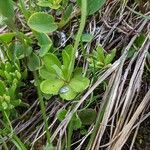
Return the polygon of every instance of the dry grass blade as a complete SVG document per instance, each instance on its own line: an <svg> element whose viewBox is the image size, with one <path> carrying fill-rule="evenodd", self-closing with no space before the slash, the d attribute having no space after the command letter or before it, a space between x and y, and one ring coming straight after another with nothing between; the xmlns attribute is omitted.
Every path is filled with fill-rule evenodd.
<svg viewBox="0 0 150 150"><path fill-rule="evenodd" d="M138 60L137 60L133 74L131 78L129 86L127 91L126 94L124 102L123 108L119 117L119 119L117 123L117 126L114 132L113 138L116 137L122 133L122 130L130 120L129 120L132 115L135 103L134 103L137 99L136 92L138 96L138 94L140 89L141 81L142 76L145 62L146 55L150 45L148 37L147 38L144 43L139 54ZM124 139L124 141L121 146L122 147L124 142L128 139ZM112 149L111 145L109 148L110 149ZM131 105L132 102L132 107ZM138 115L137 118L139 117ZM130 111L129 109L130 107ZM130 131L131 133L131 130ZM116 144L116 141L115 142Z"/></svg>
<svg viewBox="0 0 150 150"><path fill-rule="evenodd" d="M120 136L118 138L114 143L110 149L113 150L117 150L115 149L120 150L122 149L122 147L128 138L131 132L131 130L135 122L138 118L140 114L141 114L143 110L149 102L150 100L150 90L149 90L142 101L138 107L130 120L127 125L123 127L122 132Z"/></svg>

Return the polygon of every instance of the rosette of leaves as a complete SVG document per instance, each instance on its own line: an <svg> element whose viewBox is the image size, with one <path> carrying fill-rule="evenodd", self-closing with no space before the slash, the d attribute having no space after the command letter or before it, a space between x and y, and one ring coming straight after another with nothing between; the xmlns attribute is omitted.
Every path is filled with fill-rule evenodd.
<svg viewBox="0 0 150 150"><path fill-rule="evenodd" d="M41 82L40 87L41 91L46 94L58 95L59 94L61 98L66 100L70 100L74 99L77 95L78 93L82 92L89 86L89 82L90 82L88 78L82 76L82 69L79 68L75 69L72 75L70 75L70 64L72 56L73 47L70 45L69 44L62 52L62 64L60 61L53 53L49 53L44 56L43 59L43 65L40 70L39 73L42 79L45 79Z"/></svg>
<svg viewBox="0 0 150 150"><path fill-rule="evenodd" d="M13 65L9 62L4 62L6 63L1 63L0 66L0 80L1 78L0 83L0 111L3 111L10 110L21 104L21 100L16 96L17 94L17 88L19 87L21 78L21 74L19 70L17 69L19 66L17 64Z"/></svg>
<svg viewBox="0 0 150 150"><path fill-rule="evenodd" d="M91 56L92 57L88 59L90 63L90 66L97 69L102 69L110 65L116 55L116 49L111 50L111 52L107 54L105 52L102 46L98 46L96 50L94 50Z"/></svg>
<svg viewBox="0 0 150 150"><path fill-rule="evenodd" d="M61 5L59 4L63 1L61 0L39 0L38 3L39 6L44 7L50 7L52 9L59 9Z"/></svg>

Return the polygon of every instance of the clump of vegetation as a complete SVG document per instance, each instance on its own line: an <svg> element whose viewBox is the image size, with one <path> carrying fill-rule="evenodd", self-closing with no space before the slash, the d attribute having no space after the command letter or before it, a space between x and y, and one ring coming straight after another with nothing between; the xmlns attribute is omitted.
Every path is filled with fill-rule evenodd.
<svg viewBox="0 0 150 150"><path fill-rule="evenodd" d="M142 1L117 1L95 0L79 0L75 1L63 0L38 0L34 1L30 0L0 0L0 7L0 46L0 148L5 149L17 149L21 150L34 149L38 149L51 150L60 149L64 150L79 149L91 150L105 148L113 150L125 148L124 147L127 142L132 150L140 124L149 116L147 105L148 105L150 94L149 86L150 64L149 50L150 46L149 21L148 11L149 1L144 2L144 8ZM132 142L128 142L128 138L132 138ZM146 13L142 10L145 8Z"/></svg>

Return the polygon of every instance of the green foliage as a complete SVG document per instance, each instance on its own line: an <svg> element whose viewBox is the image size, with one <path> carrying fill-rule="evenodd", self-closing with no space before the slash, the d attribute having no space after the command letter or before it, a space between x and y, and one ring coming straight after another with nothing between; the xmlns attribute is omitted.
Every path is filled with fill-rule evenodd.
<svg viewBox="0 0 150 150"><path fill-rule="evenodd" d="M56 150L56 149L52 144L48 144L42 148L44 149L42 150Z"/></svg>
<svg viewBox="0 0 150 150"><path fill-rule="evenodd" d="M70 124L74 125L70 127L73 129L74 130L80 129L82 124L82 123L77 113L75 113L71 119ZM67 110L65 109L60 109L60 111L59 109L56 115L56 116L59 121L63 121L65 119L67 112Z"/></svg>
<svg viewBox="0 0 150 150"><path fill-rule="evenodd" d="M83 125L90 125L96 121L96 119L97 115L95 110L93 109L83 109L85 110L78 111L78 115Z"/></svg>
<svg viewBox="0 0 150 150"><path fill-rule="evenodd" d="M77 113L73 115L72 120L71 118L71 122L73 123L73 130L75 130L81 128L81 125L90 125L96 121L97 114L95 110L90 108L86 108L88 109L85 109L77 111ZM56 116L59 121L63 121L65 119L67 112L67 110L65 109L61 109L57 112Z"/></svg>
<svg viewBox="0 0 150 150"><path fill-rule="evenodd" d="M141 47L146 37L145 35L141 33L137 39L135 40L134 45L130 48L128 52L128 56L126 57L131 58L132 58L132 57L137 50Z"/></svg>
<svg viewBox="0 0 150 150"><path fill-rule="evenodd" d="M59 9L61 5L59 4L63 1L61 0L38 0L38 5L44 7L50 7L52 9Z"/></svg>
<svg viewBox="0 0 150 150"><path fill-rule="evenodd" d="M10 43L16 34L12 32L8 32L10 33L6 33L0 34L0 42L9 43Z"/></svg>
<svg viewBox="0 0 150 150"><path fill-rule="evenodd" d="M1 15L4 19L4 23L5 22L8 27L9 25L9 27L14 29L14 15L15 17L14 12L13 4L12 0L0 0L0 17Z"/></svg>
<svg viewBox="0 0 150 150"><path fill-rule="evenodd" d="M91 34L87 33L86 33L82 35L81 40L83 42L91 42L93 38L93 36Z"/></svg>
<svg viewBox="0 0 150 150"><path fill-rule="evenodd" d="M25 45L20 42L15 42L17 43L13 44L11 48L14 50L14 54L17 59L22 59L26 57L31 55L32 51L32 47L29 46L25 47Z"/></svg>
<svg viewBox="0 0 150 150"><path fill-rule="evenodd" d="M37 12L33 14L32 14L28 20L28 26L32 29L38 32L45 33L50 33L56 30L57 29L57 25L54 20L53 16L50 15L46 13L42 12Z"/></svg>
<svg viewBox="0 0 150 150"><path fill-rule="evenodd" d="M64 120L67 113L67 110L65 109L60 109L59 111L58 109L56 116L59 121L63 121Z"/></svg>
<svg viewBox="0 0 150 150"><path fill-rule="evenodd" d="M59 95L62 99L67 100L71 100L76 99L77 95L81 93L88 88L90 81L87 77L83 76L82 73L83 68L75 68L75 54L80 43L81 36L84 29L86 18L86 9L81 8L83 12L82 14L80 27L76 37L74 46L70 45L65 47L61 54L56 51L53 54L54 50L53 43L51 39L52 32L56 31L58 27L60 28L67 24L72 16L73 8L73 3L66 5L69 1L55 0L38 0L38 4L32 6L33 2L29 1L30 7L26 6L26 2L22 0L16 1L15 10L18 5L26 21L22 20L25 24L27 23L28 27L23 29L20 23L19 26L15 27L15 18L13 5L15 2L11 0L7 0L5 1L0 1L0 15L2 16L5 23L13 32L4 33L0 35L0 43L2 47L0 50L0 57L3 59L0 63L0 110L4 118L4 124L6 121L6 127L7 133L11 133L15 136L11 123L9 119L11 112L15 111L16 107L23 105L25 105L20 99L20 87L25 84L20 80L28 78L28 72L33 72L35 83L37 89L37 93L40 104L42 114L44 120L48 143L50 143L50 136L48 128L48 124L43 98L47 99L51 97L51 95ZM76 112L72 118L69 124L71 130L69 131L80 129L82 124L81 120ZM52 14L59 9L61 15L59 19L57 17L56 19L61 21L57 24L53 16L45 12L40 11L47 11L46 8L40 8L42 7L49 7ZM12 143L14 143L18 149L22 149L26 150L25 146L21 146L21 141L20 143L18 137L14 136L12 139ZM67 110L62 110L57 113L57 118L61 121L66 117ZM82 42L90 42L93 37L87 34L82 36ZM51 144L49 144L42 148L51 150L55 149ZM63 8L63 3L67 7ZM55 9L55 11L51 11L51 9ZM20 33L19 29L23 30ZM29 31L32 34L28 34ZM36 8L33 10L32 8Z"/></svg>
<svg viewBox="0 0 150 150"><path fill-rule="evenodd" d="M71 15L73 11L73 4L69 4L69 7L68 5L64 12L61 18L61 22L60 20L59 24L60 29L62 27L69 22Z"/></svg>
<svg viewBox="0 0 150 150"><path fill-rule="evenodd" d="M106 54L105 54L104 50L100 45L98 48L97 46L96 52L95 50L92 54L92 58L89 58L90 66L95 68L100 69L104 68L111 64L111 63L116 55L116 49L113 49L110 53Z"/></svg>
<svg viewBox="0 0 150 150"><path fill-rule="evenodd" d="M17 93L17 90L20 85L21 75L20 71L18 69L17 64L12 65L9 61L5 61L3 64L1 61L0 66L0 97L0 111L6 111L14 109L17 106L21 105L21 99L20 101L19 97Z"/></svg>
<svg viewBox="0 0 150 150"><path fill-rule="evenodd" d="M39 56L36 55L36 53L32 53L28 59L29 59L28 62L28 67L31 71L35 71L39 69L40 67L40 61Z"/></svg>
<svg viewBox="0 0 150 150"><path fill-rule="evenodd" d="M73 126L73 130L76 130L81 128L82 123L78 115L76 114L78 113L74 114L71 120L72 125L73 124L72 128Z"/></svg>
<svg viewBox="0 0 150 150"><path fill-rule="evenodd" d="M47 54L47 53L50 49L52 45L52 42L48 35L44 33L35 33L36 35L36 37L38 41L38 45L40 46L39 55L40 56L42 57Z"/></svg>
<svg viewBox="0 0 150 150"><path fill-rule="evenodd" d="M74 72L72 76L70 78L69 73L69 66L71 59L71 54L72 46L68 46L62 53L63 64L62 65L58 58L54 54L50 53L46 54L43 58L43 66L40 70L39 72L41 77L47 80L42 81L40 87L42 92L46 94L50 94L55 95L59 94L63 99L67 100L71 100L75 98L77 94L83 91L88 87L89 83L89 79L85 77L82 76L82 73L80 69L74 70ZM68 80L69 79L71 80Z"/></svg>
<svg viewBox="0 0 150 150"><path fill-rule="evenodd" d="M53 79L50 80L49 78L48 80L44 80L41 84L40 87L43 93L47 94L51 94L56 95L59 93L59 89L63 86L64 83L63 80L58 79L54 80L55 79L51 80Z"/></svg>
<svg viewBox="0 0 150 150"><path fill-rule="evenodd" d="M90 15L94 14L96 12L102 8L102 7L106 2L106 0L87 0L87 14ZM81 6L81 0L77 0L78 5Z"/></svg>

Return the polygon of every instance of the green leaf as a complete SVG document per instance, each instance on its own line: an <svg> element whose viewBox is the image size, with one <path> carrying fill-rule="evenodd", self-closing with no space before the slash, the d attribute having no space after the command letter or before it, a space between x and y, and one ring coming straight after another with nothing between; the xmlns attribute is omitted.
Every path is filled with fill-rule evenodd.
<svg viewBox="0 0 150 150"><path fill-rule="evenodd" d="M20 43L16 43L13 45L12 46L14 49L14 53L16 58L20 59L24 58L24 54L25 48L24 50L24 45Z"/></svg>
<svg viewBox="0 0 150 150"><path fill-rule="evenodd" d="M45 0L38 0L40 1L36 4L42 7L49 7L53 4L49 1Z"/></svg>
<svg viewBox="0 0 150 150"><path fill-rule="evenodd" d="M12 0L0 0L0 16L2 16L6 18L4 22L9 26L9 27L14 28L14 18L15 14L14 16L13 2Z"/></svg>
<svg viewBox="0 0 150 150"><path fill-rule="evenodd" d="M59 79L52 80L48 79L49 80L45 80L41 82L40 87L41 91L46 94L50 94L57 95L60 89L64 84L64 81Z"/></svg>
<svg viewBox="0 0 150 150"><path fill-rule="evenodd" d="M73 4L69 4L69 5L65 10L64 14L63 14L60 22L59 25L60 29L62 27L69 22L71 15L73 11Z"/></svg>
<svg viewBox="0 0 150 150"><path fill-rule="evenodd" d="M43 45L39 46L41 47L39 51L39 56L42 57L47 54L47 53L50 49L52 45L53 44L49 45L51 44L47 45Z"/></svg>
<svg viewBox="0 0 150 150"><path fill-rule="evenodd" d="M67 100L71 100L75 98L77 94L69 85L64 85L66 86L61 87L60 92L59 90L60 95L62 98L63 99Z"/></svg>
<svg viewBox="0 0 150 150"><path fill-rule="evenodd" d="M84 91L89 85L90 81L88 78L80 76L74 76L71 80L69 84L71 88L75 91L79 93L80 92Z"/></svg>
<svg viewBox="0 0 150 150"><path fill-rule="evenodd" d="M26 6L26 1L23 0L19 0L19 7L22 13L26 20L30 17L31 13L31 9L28 9Z"/></svg>
<svg viewBox="0 0 150 150"><path fill-rule="evenodd" d="M62 66L63 73L64 75L66 80L70 78L69 76L70 74L71 69L70 71L70 65L73 52L73 46L71 45L67 45L69 46L66 46L62 53L63 63L63 68Z"/></svg>
<svg viewBox="0 0 150 150"><path fill-rule="evenodd" d="M9 32L11 33L6 33L0 34L0 41L7 43L10 43L15 35L15 33Z"/></svg>
<svg viewBox="0 0 150 150"><path fill-rule="evenodd" d="M77 129L81 128L82 124L82 123L78 115L76 114L75 113L71 120L71 122L73 126L72 125L73 129L73 130L77 130Z"/></svg>
<svg viewBox="0 0 150 150"><path fill-rule="evenodd" d="M32 29L38 32L45 33L50 33L56 30L57 29L57 25L54 21L54 20L53 16L50 15L46 13L42 12L37 12L33 14L33 16L32 14L28 20L28 26Z"/></svg>
<svg viewBox="0 0 150 150"><path fill-rule="evenodd" d="M74 47L67 46L62 52L63 64L67 69L70 63L70 56L68 52L68 50L72 51L71 47L72 48Z"/></svg>
<svg viewBox="0 0 150 150"><path fill-rule="evenodd" d="M16 42L15 44L11 45L11 49L13 49L14 53L14 58L17 59L15 58L20 59L21 59L30 55L31 55L32 51L32 47L27 45L25 45L21 43L17 42L19 43Z"/></svg>
<svg viewBox="0 0 150 150"><path fill-rule="evenodd" d="M107 65L111 63L116 55L116 49L114 49L110 52L112 53L107 54L104 61L105 63L105 65Z"/></svg>
<svg viewBox="0 0 150 150"><path fill-rule="evenodd" d="M87 14L90 15L94 14L94 13L102 8L102 7L106 2L106 0L87 0ZM81 0L77 0L78 5L81 7Z"/></svg>
<svg viewBox="0 0 150 150"><path fill-rule="evenodd" d="M31 46L27 46L24 52L25 57L26 57L30 56L33 50Z"/></svg>
<svg viewBox="0 0 150 150"><path fill-rule="evenodd" d="M132 57L136 51L137 50L133 47L131 47L128 52L127 58L129 59L132 58Z"/></svg>
<svg viewBox="0 0 150 150"><path fill-rule="evenodd" d="M61 67L63 74L64 75L66 80L68 79L68 68L70 60L69 55L65 52L67 51L63 51L62 54L63 61L63 65Z"/></svg>
<svg viewBox="0 0 150 150"><path fill-rule="evenodd" d="M103 47L102 46L98 46L96 50L97 50L98 58L97 57L98 61L99 61L103 63L104 63L105 58L104 51Z"/></svg>
<svg viewBox="0 0 150 150"><path fill-rule="evenodd" d="M82 76L83 67L82 69L82 67L78 67L74 69L73 75L76 76Z"/></svg>
<svg viewBox="0 0 150 150"><path fill-rule="evenodd" d="M34 71L39 69L40 65L40 60L38 56L34 53L32 53L28 59L28 69L29 67L30 71Z"/></svg>
<svg viewBox="0 0 150 150"><path fill-rule="evenodd" d="M58 120L61 121L63 121L64 120L67 113L67 110L65 109L62 109L58 110L56 115Z"/></svg>
<svg viewBox="0 0 150 150"><path fill-rule="evenodd" d="M54 72L47 70L45 66L43 66L43 67L39 69L39 75L44 79L56 79L56 76L55 72Z"/></svg>
<svg viewBox="0 0 150 150"><path fill-rule="evenodd" d="M60 2L63 0L53 0L55 1L51 0L47 1L48 0L39 0L38 5L42 7L50 7L52 9L58 9L60 6Z"/></svg>
<svg viewBox="0 0 150 150"><path fill-rule="evenodd" d="M54 69L57 76L57 77L62 79L65 80L62 69L58 67L58 66L54 64L52 67Z"/></svg>
<svg viewBox="0 0 150 150"><path fill-rule="evenodd" d="M84 33L81 38L81 41L84 42L91 42L93 38L93 36L89 33Z"/></svg>
<svg viewBox="0 0 150 150"><path fill-rule="evenodd" d="M0 96L3 96L4 93L5 95L6 89L4 82L0 80Z"/></svg>
<svg viewBox="0 0 150 150"><path fill-rule="evenodd" d="M3 110L6 110L8 108L8 104L4 101L1 103Z"/></svg>
<svg viewBox="0 0 150 150"><path fill-rule="evenodd" d="M83 110L79 111L78 110L78 115L81 120L82 124L85 125L90 125L96 121L96 118L97 114L95 110L93 109L88 109L90 108L86 109Z"/></svg>
<svg viewBox="0 0 150 150"><path fill-rule="evenodd" d="M45 146L43 146L43 150L56 150L56 149L52 144L48 144Z"/></svg>
<svg viewBox="0 0 150 150"><path fill-rule="evenodd" d="M47 54L43 57L44 66L45 65L48 70L51 70L53 65L57 65L60 69L61 67L61 63L57 57L55 57L57 56L51 53L49 53Z"/></svg>
<svg viewBox="0 0 150 150"><path fill-rule="evenodd" d="M5 71L10 72L15 71L12 69L14 69L12 64L10 62L6 62L5 65Z"/></svg>
<svg viewBox="0 0 150 150"><path fill-rule="evenodd" d="M137 39L136 37L135 43L134 41L136 47L139 48L141 47L146 37L144 33L143 35L142 32Z"/></svg>
<svg viewBox="0 0 150 150"><path fill-rule="evenodd" d="M52 45L52 42L50 38L47 34L43 33L35 33L38 40L38 45L40 46L39 55L42 57L47 54L47 53L50 49Z"/></svg>
<svg viewBox="0 0 150 150"><path fill-rule="evenodd" d="M21 101L22 100L18 99L11 102L11 104L15 107L19 106L20 104L21 106Z"/></svg>

